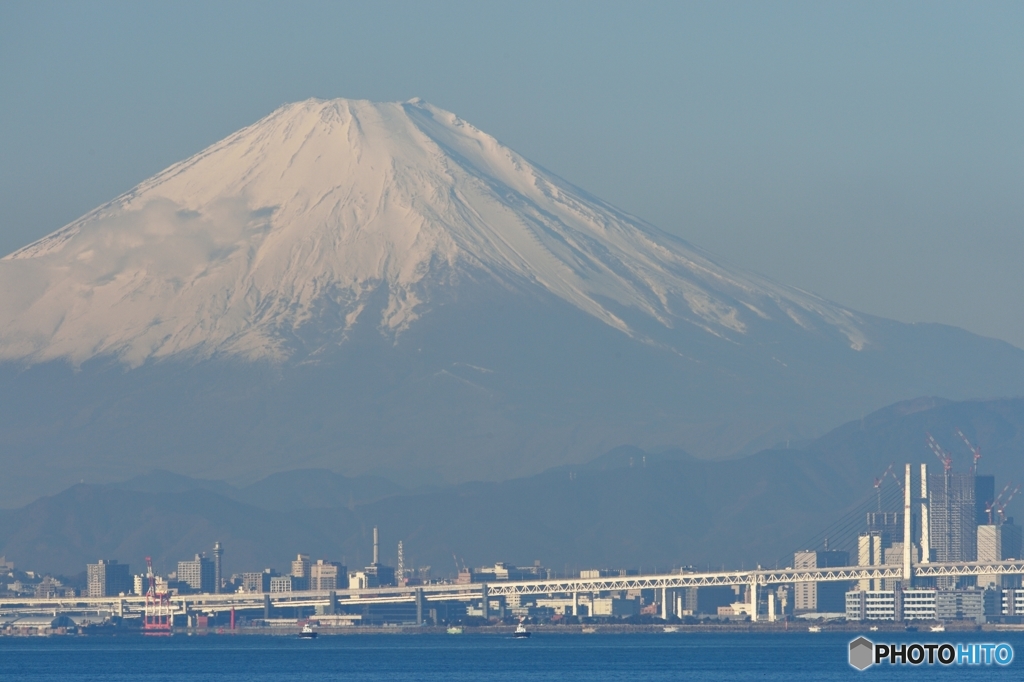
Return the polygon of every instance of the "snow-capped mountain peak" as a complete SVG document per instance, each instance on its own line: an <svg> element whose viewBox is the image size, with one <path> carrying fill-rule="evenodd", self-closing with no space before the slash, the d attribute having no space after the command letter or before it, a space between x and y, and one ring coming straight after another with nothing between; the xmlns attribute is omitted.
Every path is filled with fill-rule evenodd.
<svg viewBox="0 0 1024 682"><path fill-rule="evenodd" d="M309 100L289 105L166 170L60 230L0 260L0 360L68 358L77 363L99 355L115 355L129 365L182 353L284 359L295 352L286 339L307 325L321 326L333 343L342 344L353 324L374 324L385 335L399 336L429 310L439 293L484 276L513 291L545 291L628 335L648 341L682 325L694 325L714 336L742 343L751 322L768 320L821 333L837 329L856 350L868 341L858 316L811 295L718 265L703 252L595 199L535 165L455 115L418 100L385 104L347 100ZM368 303L384 291L387 303L375 308Z"/></svg>

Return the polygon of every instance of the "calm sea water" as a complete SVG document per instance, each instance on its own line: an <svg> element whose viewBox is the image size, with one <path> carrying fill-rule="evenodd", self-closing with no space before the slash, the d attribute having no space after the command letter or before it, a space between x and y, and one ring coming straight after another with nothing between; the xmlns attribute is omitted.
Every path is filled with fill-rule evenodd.
<svg viewBox="0 0 1024 682"><path fill-rule="evenodd" d="M55 681L188 681L435 680L439 682L548 680L562 682L578 680L765 680L914 679L1001 680L1020 679L1024 670L1024 635L1009 633L920 635L919 641L1004 641L1014 645L1015 661L1007 667L985 666L876 666L861 674L847 665L848 634L674 634L628 635L536 635L529 641L490 635L369 635L323 636L313 642L283 637L237 636L178 636L160 639L131 637L0 638L0 680ZM887 635L878 641L899 641Z"/></svg>

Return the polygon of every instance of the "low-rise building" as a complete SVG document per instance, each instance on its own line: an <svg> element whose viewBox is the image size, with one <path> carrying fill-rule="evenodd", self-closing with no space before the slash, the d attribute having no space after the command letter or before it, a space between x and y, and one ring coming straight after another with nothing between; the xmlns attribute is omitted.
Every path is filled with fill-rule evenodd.
<svg viewBox="0 0 1024 682"><path fill-rule="evenodd" d="M552 613L567 616L590 616L593 612L593 598L588 594L579 594L574 597L549 597L536 600L536 606L550 608Z"/></svg>
<svg viewBox="0 0 1024 682"><path fill-rule="evenodd" d="M608 617L627 617L639 614L641 605L639 598L629 599L613 597L597 597L592 600L592 610L591 615L597 617L605 616Z"/></svg>
<svg viewBox="0 0 1024 682"><path fill-rule="evenodd" d="M938 590L935 599L935 617L940 620L976 620L984 615L984 590L976 589L967 590Z"/></svg>
<svg viewBox="0 0 1024 682"><path fill-rule="evenodd" d="M35 597L38 599L48 599L70 597L76 596L76 592L74 588L64 586L60 581L49 576L45 576L35 587Z"/></svg>
<svg viewBox="0 0 1024 682"><path fill-rule="evenodd" d="M299 590L294 586L298 579L290 575L288 576L279 576L271 577L269 585L269 591L272 593L285 593Z"/></svg>
<svg viewBox="0 0 1024 682"><path fill-rule="evenodd" d="M928 588L904 590L852 590L846 593L846 618L853 620L977 620L985 616L985 591L979 589L957 590L942 590ZM1024 608L1024 590L1020 603Z"/></svg>
<svg viewBox="0 0 1024 682"><path fill-rule="evenodd" d="M261 572L243 572L241 578L241 590L247 593L266 593L271 591L271 581L279 575L272 569L268 568Z"/></svg>

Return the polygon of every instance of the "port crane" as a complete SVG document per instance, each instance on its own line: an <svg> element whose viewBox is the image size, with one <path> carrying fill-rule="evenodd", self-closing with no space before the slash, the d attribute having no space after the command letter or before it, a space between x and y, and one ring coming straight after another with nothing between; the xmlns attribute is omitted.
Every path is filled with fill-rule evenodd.
<svg viewBox="0 0 1024 682"><path fill-rule="evenodd" d="M146 558L148 585L146 596L143 624L143 633L147 635L171 635L173 622L173 613L168 594L156 592L155 575L153 569L152 558L148 556Z"/></svg>

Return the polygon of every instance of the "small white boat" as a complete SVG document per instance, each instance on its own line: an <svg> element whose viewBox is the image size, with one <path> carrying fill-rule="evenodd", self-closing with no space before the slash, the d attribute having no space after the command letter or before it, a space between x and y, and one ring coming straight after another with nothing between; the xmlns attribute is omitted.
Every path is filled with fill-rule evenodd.
<svg viewBox="0 0 1024 682"><path fill-rule="evenodd" d="M672 626L666 626L663 628L663 632L668 633L674 633L679 632L678 627Z"/></svg>
<svg viewBox="0 0 1024 682"><path fill-rule="evenodd" d="M520 621L513 634L514 638L528 638L532 635L525 627L523 621Z"/></svg>
<svg viewBox="0 0 1024 682"><path fill-rule="evenodd" d="M879 630L878 626L871 626L869 629L869 630L874 632Z"/></svg>
<svg viewBox="0 0 1024 682"><path fill-rule="evenodd" d="M930 629L931 632L945 632L945 628L944 625L940 624L939 625L933 626Z"/></svg>
<svg viewBox="0 0 1024 682"><path fill-rule="evenodd" d="M309 623L306 623L301 630L298 636L303 639L313 639L317 638L318 634L311 626Z"/></svg>
<svg viewBox="0 0 1024 682"><path fill-rule="evenodd" d="M819 626L809 626L808 628L808 632L813 633L820 633L823 629Z"/></svg>
<svg viewBox="0 0 1024 682"><path fill-rule="evenodd" d="M447 628L447 634L454 635L463 634L463 628L459 626L451 626Z"/></svg>

